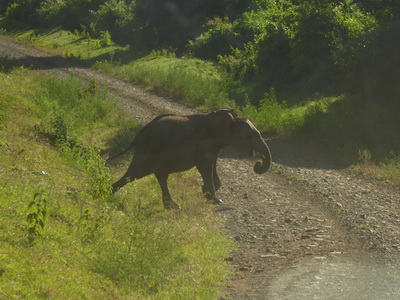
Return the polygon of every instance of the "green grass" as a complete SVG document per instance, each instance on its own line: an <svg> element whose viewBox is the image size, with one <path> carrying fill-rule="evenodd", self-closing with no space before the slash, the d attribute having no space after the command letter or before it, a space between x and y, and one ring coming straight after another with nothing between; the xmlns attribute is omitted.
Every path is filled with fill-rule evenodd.
<svg viewBox="0 0 400 300"><path fill-rule="evenodd" d="M313 100L307 101L301 104L289 106L286 102L279 102L274 90L272 90L265 94L258 107L256 107L248 101L244 107L239 109L239 111L253 121L260 128L272 135L283 137L291 137L300 129L305 126L308 119L328 112L331 105L338 101L342 101L343 97L323 97Z"/></svg>
<svg viewBox="0 0 400 300"><path fill-rule="evenodd" d="M388 158L381 162L377 163L373 163L371 160L371 154L368 149L364 149L359 151L359 161L360 161L357 165L353 165L352 169L356 171L360 171L366 174L368 174L377 178L380 180L387 182L391 184L400 185L400 160L399 156L394 155L390 158ZM364 154L367 153L367 155Z"/></svg>
<svg viewBox="0 0 400 300"><path fill-rule="evenodd" d="M96 61L105 59L112 61L115 55L120 52L126 52L128 48L119 46L114 43L107 34L103 34L102 39L91 38L87 32L80 32L76 31L73 33L59 28L47 29L40 29L28 27L20 23L0 17L0 34L5 34L33 45L44 48L51 53L69 58L73 58L88 62L90 64Z"/></svg>
<svg viewBox="0 0 400 300"><path fill-rule="evenodd" d="M317 95L311 99L299 99L292 94L290 102L281 101L273 91L267 92L262 99L246 99L247 92L252 95L251 87L240 86L230 75L214 64L196 59L186 58L177 58L174 54L167 51L154 51L149 54L139 54L131 50L97 40L91 40L85 35L58 30L39 31L27 30L15 30L16 26L6 27L4 20L0 24L8 29L1 31L35 44L51 48L52 53L78 58L103 71L127 80L138 82L142 85L174 97L185 104L209 110L225 107L235 108L241 115L250 119L262 131L271 136L299 139L320 148L318 151L328 152L334 159L348 166L358 163L358 153L360 149L369 149L377 168L383 167L390 171L383 173L398 177L395 172L389 170L397 170L393 160L388 160L389 152L398 155L399 143L396 134L398 130L395 113L396 107L387 107L383 105L365 104L361 96L348 94L325 96ZM96 47L87 46L92 44Z"/></svg>
<svg viewBox="0 0 400 300"><path fill-rule="evenodd" d="M109 61L102 61L98 62L93 66L101 70L104 70L112 74L151 88L173 97L191 106L207 109L214 109L233 105L229 98L229 90L231 81L227 73L217 68L214 64L197 59L185 58L178 58L172 53L165 51L154 51L147 56L124 65L110 63Z"/></svg>
<svg viewBox="0 0 400 300"><path fill-rule="evenodd" d="M7 71L0 72L0 158L0 259L0 298L13 299L23 298L36 299L79 299L83 298L116 299L218 299L220 286L226 281L231 269L224 260L232 247L221 227L221 220L205 202L200 192L199 175L193 171L171 177L171 191L183 209L171 212L164 210L158 185L154 177L150 176L128 185L113 197L109 193L110 183L126 169L128 161L123 161L109 168L101 157L100 152L109 149L112 142L138 128L137 124L123 115L109 99L105 90L90 83L84 84L74 77L62 80L48 77L22 68L12 69L12 61L2 60L2 65L8 65Z"/></svg>

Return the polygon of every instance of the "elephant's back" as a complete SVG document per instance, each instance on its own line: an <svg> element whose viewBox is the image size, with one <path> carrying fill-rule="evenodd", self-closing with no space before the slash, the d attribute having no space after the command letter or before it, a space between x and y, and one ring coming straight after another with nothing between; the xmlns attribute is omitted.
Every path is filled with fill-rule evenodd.
<svg viewBox="0 0 400 300"><path fill-rule="evenodd" d="M202 131L202 121L203 115L179 116L181 115L162 115L152 121L152 122L145 126L137 137L136 141L138 146L144 150L149 151L162 149L179 148L190 146L194 146Z"/></svg>

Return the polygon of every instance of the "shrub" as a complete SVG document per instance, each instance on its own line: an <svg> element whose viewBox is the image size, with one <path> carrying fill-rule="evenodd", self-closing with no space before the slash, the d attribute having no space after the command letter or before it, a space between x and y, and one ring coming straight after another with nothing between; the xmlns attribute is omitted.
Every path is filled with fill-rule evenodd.
<svg viewBox="0 0 400 300"><path fill-rule="evenodd" d="M35 193L33 199L29 204L28 209L27 219L28 227L28 240L30 244L33 244L36 239L41 236L42 230L44 229L47 218L47 201L44 189L42 191Z"/></svg>

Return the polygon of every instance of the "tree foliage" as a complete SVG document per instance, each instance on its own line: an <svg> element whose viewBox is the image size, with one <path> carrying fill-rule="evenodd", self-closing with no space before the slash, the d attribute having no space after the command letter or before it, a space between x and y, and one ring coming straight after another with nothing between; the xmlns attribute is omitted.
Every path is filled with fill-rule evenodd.
<svg viewBox="0 0 400 300"><path fill-rule="evenodd" d="M400 45L399 29L400 25L400 2L393 0L221 0L189 0L25 0L5 0L0 4L0 9L6 16L42 26L60 26L73 30L81 30L93 36L109 31L113 40L122 44L130 44L132 48L145 50L160 49L176 50L178 54L209 60L226 68L242 84L248 89L252 102L256 103L269 88L275 88L278 94L283 91L295 94L300 92L309 95L316 93L336 94L356 90L366 94L378 96L384 92L395 97L398 87L397 80L400 68L398 56Z"/></svg>
<svg viewBox="0 0 400 300"><path fill-rule="evenodd" d="M225 20L217 24L188 45L187 49L191 54L205 59L218 60L229 68L237 77L252 80L258 80L262 86L281 88L296 84L309 87L309 91L316 91L336 86L343 74L353 67L356 59L368 41L369 35L376 29L376 21L374 17L365 13L356 5L349 1L337 4L332 1L299 1L297 5L290 1L283 1L259 0L255 9L244 13L240 18L231 23ZM230 41L229 47L216 47L220 41Z"/></svg>

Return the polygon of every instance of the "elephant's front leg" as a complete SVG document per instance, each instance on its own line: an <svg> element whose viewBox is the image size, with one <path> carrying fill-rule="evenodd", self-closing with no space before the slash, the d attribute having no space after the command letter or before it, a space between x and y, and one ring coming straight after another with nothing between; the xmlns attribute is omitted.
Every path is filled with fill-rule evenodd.
<svg viewBox="0 0 400 300"><path fill-rule="evenodd" d="M218 199L215 193L216 189L214 185L214 167L213 160L207 162L198 164L197 168L202 177L204 184L202 188L203 193L207 199L212 200L215 204L219 204L224 203L219 199ZM217 180L217 185L219 181L219 185L220 185L219 178Z"/></svg>
<svg viewBox="0 0 400 300"><path fill-rule="evenodd" d="M167 209L176 209L180 208L178 204L172 200L172 198L169 191L167 183L168 179L168 174L156 173L155 174L155 175L160 185L162 192L162 198L164 206Z"/></svg>

